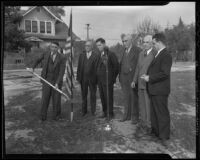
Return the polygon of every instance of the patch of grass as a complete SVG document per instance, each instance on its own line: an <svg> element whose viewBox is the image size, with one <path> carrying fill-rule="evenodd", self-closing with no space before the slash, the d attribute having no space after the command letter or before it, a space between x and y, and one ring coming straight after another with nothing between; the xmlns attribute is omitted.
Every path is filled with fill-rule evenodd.
<svg viewBox="0 0 200 160"><path fill-rule="evenodd" d="M112 144L124 145L124 139L120 136L112 132L110 134L102 133L97 129L101 124L96 119L96 118L89 115L81 118L81 104L78 103L74 104L74 121L69 123L70 117L70 111L71 107L69 103L66 102L62 103L62 116L65 121L58 122L52 121L52 106L51 101L48 111L48 120L43 123L39 123L39 117L41 105L41 98L34 98L38 95L38 91L33 91L29 90L19 95L11 97L5 108L5 120L9 122L15 123L5 129L13 132L22 129L30 129L34 132L28 134L36 138L33 141L22 138L16 139L12 134L6 141L6 148L7 153L79 153L102 153L103 149L103 143L100 141L109 142ZM175 112L186 112L187 110L180 103L192 105L195 107L195 82L194 71L188 71L184 72L171 72L171 92L169 100L169 110ZM172 140L179 140L180 146L189 151L195 152L195 117L188 115L180 115L172 114L171 117L175 126L175 132L172 136ZM115 114L121 115L121 110L118 106L124 106L124 101L121 90L119 87L120 83L117 83L118 87L115 88L114 93L114 110ZM81 100L81 93L75 90L74 97ZM25 111L24 113L16 109L15 106L22 106ZM97 91L97 98L99 98L99 94ZM90 112L90 108L88 106L88 112Z"/></svg>
<svg viewBox="0 0 200 160"><path fill-rule="evenodd" d="M102 152L102 145L100 142L99 134L96 130L96 126L94 125L95 121L94 117L89 116L82 118L80 114L80 104L74 104L74 120L72 123L66 120L69 120L70 106L69 104L65 103L62 106L62 115L65 121L59 122L54 121L51 119L52 105L49 106L48 119L45 123L39 123L40 104L41 98L34 98L35 94L33 94L33 91L28 91L23 94L16 96L12 97L6 107L6 121L11 121L16 123L7 129L11 131L15 131L21 129L30 129L34 131L28 135L35 137L34 141L28 140L27 141L16 139L12 136L8 138L6 142L7 146L7 153L30 153L33 151L32 153L73 153L96 152ZM16 110L13 110L13 106L18 105L23 105L26 112L16 112Z"/></svg>

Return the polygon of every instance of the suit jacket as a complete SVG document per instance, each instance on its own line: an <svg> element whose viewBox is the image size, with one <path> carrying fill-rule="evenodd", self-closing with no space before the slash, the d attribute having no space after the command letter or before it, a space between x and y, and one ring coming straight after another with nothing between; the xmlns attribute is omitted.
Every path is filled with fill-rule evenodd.
<svg viewBox="0 0 200 160"><path fill-rule="evenodd" d="M55 79L55 83L59 84L58 85L58 86L62 85L64 72L65 72L65 65L66 59L62 53L57 53L56 57L54 61L54 75L53 79ZM34 69L43 59L43 66L41 74L41 77L45 79L47 78L47 71L48 63L51 57L51 52L46 52L42 54L41 55L38 59L37 58L33 64L32 68Z"/></svg>
<svg viewBox="0 0 200 160"><path fill-rule="evenodd" d="M125 65L127 66L123 69L125 70L122 70L122 64L123 58L126 58L123 56L127 56L126 55L125 49L122 57L122 58L120 62L119 80L121 83L121 76L123 76L125 74L130 74L130 76L129 76L131 79L132 81L135 71L138 60L139 54L141 51L142 50L138 47L133 45L128 54L127 61Z"/></svg>
<svg viewBox="0 0 200 160"><path fill-rule="evenodd" d="M114 84L116 81L117 76L119 72L119 63L117 58L115 54L115 53L112 52L107 49L105 49L104 52L107 56L108 54L108 83L110 84ZM96 65L96 69L97 77L97 81L103 83L101 84L106 84L106 66L103 62L103 60L101 56L101 54L100 52L97 56Z"/></svg>
<svg viewBox="0 0 200 160"><path fill-rule="evenodd" d="M84 53L80 54L78 62L77 73L77 81L80 83L82 83L83 78L84 74L84 64L87 57L86 52L82 52ZM89 79L92 83L96 84L97 82L95 81L97 81L95 68L96 58L97 55L93 50L92 53L89 59L90 60L89 63L90 63L89 66L89 72L90 74Z"/></svg>
<svg viewBox="0 0 200 160"><path fill-rule="evenodd" d="M144 80L140 78L143 74L147 74L147 69L148 71L149 66L153 60L154 59L154 55L156 52L153 48L150 53L145 57L146 50L142 51L139 55L138 61L135 73L133 79L134 82L138 85L138 89L146 89L146 82Z"/></svg>
<svg viewBox="0 0 200 160"><path fill-rule="evenodd" d="M172 57L169 53L166 48L162 50L156 58L154 58L154 59L150 65L148 70L147 73L149 75L148 90L149 94L152 95L163 95L168 96L170 92L170 75L172 64Z"/></svg>

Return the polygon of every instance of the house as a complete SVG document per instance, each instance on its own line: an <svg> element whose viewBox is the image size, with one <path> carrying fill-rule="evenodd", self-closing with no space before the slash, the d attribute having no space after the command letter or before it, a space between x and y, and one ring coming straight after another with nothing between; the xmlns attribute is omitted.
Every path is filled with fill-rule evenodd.
<svg viewBox="0 0 200 160"><path fill-rule="evenodd" d="M26 40L30 41L33 45L34 46L36 46L40 48L46 47L49 43L53 41L57 41L62 47L65 44L68 33L68 27L60 17L54 12L48 9L47 7L43 6L35 6L30 8L26 11L22 11L22 20L20 21L19 28L25 31L25 34ZM80 38L78 37L73 33L73 39L79 42Z"/></svg>

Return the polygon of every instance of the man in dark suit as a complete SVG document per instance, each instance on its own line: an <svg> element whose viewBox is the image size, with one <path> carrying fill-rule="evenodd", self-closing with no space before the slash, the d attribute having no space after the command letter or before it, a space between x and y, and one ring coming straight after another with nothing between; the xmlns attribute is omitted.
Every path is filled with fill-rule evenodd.
<svg viewBox="0 0 200 160"><path fill-rule="evenodd" d="M57 42L53 42L50 46L50 52L43 53L34 63L32 67L34 72L35 67L43 60L43 66L41 74L42 79L43 78L59 89L61 90L62 89L63 77L65 69L65 59L64 55L58 52L59 45ZM62 117L60 117L61 113L61 94L57 91L47 84L45 82L41 81L43 85L42 88L42 99L41 116L41 120L44 121L46 120L47 116L47 112L51 96L52 96L53 106L53 118L54 120L58 120Z"/></svg>
<svg viewBox="0 0 200 160"><path fill-rule="evenodd" d="M102 118L103 118L109 115L109 118L113 118L114 117L113 108L113 86L116 81L116 78L118 74L119 70L119 65L118 60L115 54L116 53L111 52L106 46L105 41L103 38L100 38L96 40L96 43L97 47L100 52L97 57L96 69L98 85L100 94L100 96L103 108L103 114L99 117ZM108 90L108 97L107 94L107 88ZM109 108L109 111L106 110ZM109 102L109 104L106 103ZM108 73L108 77L107 75Z"/></svg>
<svg viewBox="0 0 200 160"><path fill-rule="evenodd" d="M131 88L131 82L132 82L136 67L138 60L139 54L141 51L141 49L136 46L135 47L132 43L132 36L130 35L124 35L124 37L122 37L122 41L125 48L120 64L120 66L119 81L120 81L123 93L124 101L125 99L124 113L123 117L120 121L122 122L128 120L132 120L132 124L137 124L139 119L138 99L137 88Z"/></svg>
<svg viewBox="0 0 200 160"><path fill-rule="evenodd" d="M170 116L168 108L168 97L170 93L170 74L172 63L172 57L167 50L165 44L165 38L164 34L160 33L158 33L153 36L153 44L157 52L154 59L150 65L147 74L142 75L141 78L142 78L147 82L148 86L148 92L150 96L151 110L151 127L152 129L151 134L153 134L158 137L163 145L168 146L168 142L170 141L166 141L170 138Z"/></svg>
<svg viewBox="0 0 200 160"><path fill-rule="evenodd" d="M77 72L77 81L81 84L82 100L83 101L82 106L82 116L85 116L87 112L87 102L88 86L90 90L90 97L91 111L92 115L95 115L96 107L96 92L97 86L95 68L95 63L96 53L92 50L93 45L91 40L87 40L85 44L85 51L79 56Z"/></svg>

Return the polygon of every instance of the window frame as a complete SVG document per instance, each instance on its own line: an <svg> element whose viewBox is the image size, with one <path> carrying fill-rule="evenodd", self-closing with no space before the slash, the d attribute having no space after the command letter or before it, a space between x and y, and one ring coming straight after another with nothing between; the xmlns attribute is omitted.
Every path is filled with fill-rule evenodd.
<svg viewBox="0 0 200 160"><path fill-rule="evenodd" d="M47 21L45 22L46 24L46 34L52 34L53 33L52 30L53 29L52 25L52 21ZM51 25L51 33L48 33L47 30L47 23L50 23Z"/></svg>
<svg viewBox="0 0 200 160"><path fill-rule="evenodd" d="M24 22L24 29L26 33L32 33L32 20L28 19L25 19ZM28 31L26 31L26 21L30 21L31 22L30 27L30 32Z"/></svg>
<svg viewBox="0 0 200 160"><path fill-rule="evenodd" d="M38 31L38 20L32 20L31 23L31 30L32 32L30 33L38 33L39 29ZM37 30L36 32L33 32L33 21L36 22Z"/></svg>
<svg viewBox="0 0 200 160"><path fill-rule="evenodd" d="M39 27L40 29L40 33L43 34L46 34L46 22L44 21L39 21L40 23ZM42 33L41 30L41 22L44 22L44 32Z"/></svg>

